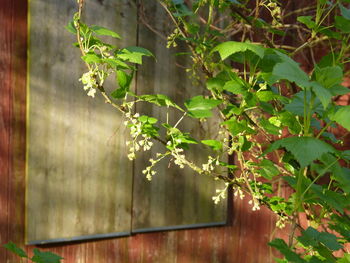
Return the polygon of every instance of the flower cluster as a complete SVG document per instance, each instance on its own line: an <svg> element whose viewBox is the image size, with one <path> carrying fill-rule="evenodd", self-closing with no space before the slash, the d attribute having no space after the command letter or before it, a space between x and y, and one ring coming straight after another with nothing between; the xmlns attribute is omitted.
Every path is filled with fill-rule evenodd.
<svg viewBox="0 0 350 263"><path fill-rule="evenodd" d="M202 164L202 168L204 172L208 172L209 173L213 171L216 168L214 167L219 165L219 161L218 159L219 157L214 158L211 156L208 157L208 162L204 164Z"/></svg>
<svg viewBox="0 0 350 263"><path fill-rule="evenodd" d="M281 7L280 7L278 2L271 0L269 0L267 4L264 1L263 5L268 9L270 13L272 18L273 18L272 24L277 26L282 24L278 21L281 19Z"/></svg>
<svg viewBox="0 0 350 263"><path fill-rule="evenodd" d="M153 145L153 142L151 141L151 137L147 135L142 133L142 127L143 123L138 120L139 114L137 113L133 115L132 116L131 112L127 112L124 116L128 119L124 122L125 125L130 127L130 131L131 137L134 139L131 141L126 141L126 145L129 146L130 144L129 152L128 156L129 160L134 160L136 157L136 152L141 150L145 151L150 150ZM141 135L142 139L138 139Z"/></svg>
<svg viewBox="0 0 350 263"><path fill-rule="evenodd" d="M237 187L234 192L234 196L236 197L239 196L239 197L242 201L243 199L245 196L245 195L241 188Z"/></svg>
<svg viewBox="0 0 350 263"><path fill-rule="evenodd" d="M78 80L82 82L84 86L84 90L88 91L87 95L93 97L95 97L96 89L98 86L97 80L97 76L96 71L92 70L90 70L82 75L82 77Z"/></svg>
<svg viewBox="0 0 350 263"><path fill-rule="evenodd" d="M226 182L225 185L226 186L222 189L217 189L216 192L217 195L212 197L212 201L213 200L215 204L217 204L222 200L226 198L226 196L227 190L230 184Z"/></svg>
<svg viewBox="0 0 350 263"><path fill-rule="evenodd" d="M176 47L177 45L176 41L175 41L178 37L180 33L180 32L178 28L174 28L176 29L167 37L167 43L166 47L168 48L172 47Z"/></svg>
<svg viewBox="0 0 350 263"><path fill-rule="evenodd" d="M260 204L259 199L263 197L262 196L261 194L257 192L252 192L254 193L250 193L252 194L252 198L248 203L251 205L253 205L252 211L260 210Z"/></svg>
<svg viewBox="0 0 350 263"><path fill-rule="evenodd" d="M143 170L142 173L146 175L147 180L151 181L152 180L152 176L156 174L156 171L152 170L153 165L147 167L145 167L147 168ZM152 160L154 159L150 159L150 161Z"/></svg>
<svg viewBox="0 0 350 263"><path fill-rule="evenodd" d="M276 226L281 229L285 227L287 220L288 222L288 217L284 215L278 215L278 218L276 222Z"/></svg>
<svg viewBox="0 0 350 263"><path fill-rule="evenodd" d="M180 167L181 169L184 168L185 164L187 163L185 157L184 153L183 155L184 150L181 148L174 148L171 152L171 154L174 158L174 163ZM168 144L172 143L169 140Z"/></svg>

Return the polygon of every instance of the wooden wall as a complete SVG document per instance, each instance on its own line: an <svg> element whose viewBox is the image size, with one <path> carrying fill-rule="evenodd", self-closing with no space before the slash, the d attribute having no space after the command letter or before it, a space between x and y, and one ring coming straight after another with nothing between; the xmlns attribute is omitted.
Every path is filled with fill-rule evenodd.
<svg viewBox="0 0 350 263"><path fill-rule="evenodd" d="M41 247L59 254L65 258L64 262L73 263L119 262L124 263L165 263L169 262L188 263L216 262L221 263L262 263L271 262L271 253L266 243L270 240L270 234L274 227L274 216L264 208L258 212L252 212L246 202L236 199L230 205L230 222L227 226L201 229L185 230L138 234L127 237L85 242L67 243ZM26 102L27 42L27 2L22 0L2 0L0 7L0 158L0 244L13 241L24 248L25 196L25 166ZM11 262L18 262L17 258L0 248L0 263ZM31 251L33 247L27 245L27 251Z"/></svg>

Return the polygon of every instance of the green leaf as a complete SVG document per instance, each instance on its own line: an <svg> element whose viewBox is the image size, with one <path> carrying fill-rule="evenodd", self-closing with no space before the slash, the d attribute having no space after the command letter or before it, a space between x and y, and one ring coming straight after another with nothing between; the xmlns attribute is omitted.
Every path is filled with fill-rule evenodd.
<svg viewBox="0 0 350 263"><path fill-rule="evenodd" d="M223 88L224 84L225 86L225 81L219 78L211 78L207 80L206 85L207 89L209 90L222 92Z"/></svg>
<svg viewBox="0 0 350 263"><path fill-rule="evenodd" d="M311 86L314 93L319 99L321 102L324 108L325 110L331 101L332 96L331 92L327 89L325 88L317 82L311 82Z"/></svg>
<svg viewBox="0 0 350 263"><path fill-rule="evenodd" d="M320 158L324 154L329 152L334 154L335 149L330 145L318 139L311 137L289 137L274 142L269 148L267 152L270 152L283 147L293 154L294 157L299 163L302 167L305 167L312 163L315 160Z"/></svg>
<svg viewBox="0 0 350 263"><path fill-rule="evenodd" d="M158 122L159 121L155 118L144 115L143 115L139 117L138 120L143 123L147 123L154 124Z"/></svg>
<svg viewBox="0 0 350 263"><path fill-rule="evenodd" d="M338 123L345 128L350 131L350 106L341 106L335 113L330 116L330 119Z"/></svg>
<svg viewBox="0 0 350 263"><path fill-rule="evenodd" d="M132 67L128 65L124 62L118 59L115 58L111 59L113 58L109 58L105 59L101 59L103 60L101 61L106 63L111 67L115 69L121 69L119 68L126 69L131 69Z"/></svg>
<svg viewBox="0 0 350 263"><path fill-rule="evenodd" d="M240 52L244 52L248 50L254 53L261 58L263 58L265 50L262 46L246 42L241 42L229 41L220 44L213 49L212 52L216 52L215 51L219 52L221 59L223 60L230 56L231 55Z"/></svg>
<svg viewBox="0 0 350 263"><path fill-rule="evenodd" d="M272 75L276 80L283 79L296 83L299 87L305 88L310 86L309 79L308 75L302 70L300 68L297 63L293 61L293 63L287 62L278 63L273 69Z"/></svg>
<svg viewBox="0 0 350 263"><path fill-rule="evenodd" d="M320 68L322 68L330 66L335 66L336 64L336 57L340 56L339 55L339 53L331 52L321 58L321 60L317 63L317 67Z"/></svg>
<svg viewBox="0 0 350 263"><path fill-rule="evenodd" d="M87 54L84 56L82 56L82 58L85 62L89 64L94 63L99 63L101 62L101 58L95 54Z"/></svg>
<svg viewBox="0 0 350 263"><path fill-rule="evenodd" d="M342 69L338 66L331 66L329 67L319 68L315 68L315 72L314 73L316 81L328 89L335 85L341 84L343 80L343 73Z"/></svg>
<svg viewBox="0 0 350 263"><path fill-rule="evenodd" d="M261 168L258 170L259 174L269 180L270 180L275 176L279 175L280 173L278 169L275 166L273 162L267 159L262 160L260 163L256 165Z"/></svg>
<svg viewBox="0 0 350 263"><path fill-rule="evenodd" d="M271 245L270 246L274 247L280 251L285 257L288 261L288 262L299 263L306 263L306 261L304 260L297 254L288 247L284 240L280 239L275 239L267 244Z"/></svg>
<svg viewBox="0 0 350 263"><path fill-rule="evenodd" d="M231 117L230 119L222 123L222 124L227 125L227 127L232 135L237 135L243 132L244 132L247 134L254 134L255 132L254 130L250 128L244 120L240 121L236 120L236 118L235 117Z"/></svg>
<svg viewBox="0 0 350 263"><path fill-rule="evenodd" d="M234 80L230 80L232 81L227 81L223 87L223 89L230 92L234 94L245 94L247 92L243 85Z"/></svg>
<svg viewBox="0 0 350 263"><path fill-rule="evenodd" d="M77 31L74 25L74 21L70 21L65 27L69 32L75 35L77 32Z"/></svg>
<svg viewBox="0 0 350 263"><path fill-rule="evenodd" d="M350 93L350 89L345 87L341 85L336 85L332 87L328 90L332 93L333 96L341 95L344 95Z"/></svg>
<svg viewBox="0 0 350 263"><path fill-rule="evenodd" d="M327 232L320 232L315 229L311 227L308 227L304 232L303 230L302 236L297 239L303 244L303 245L308 246L316 247L317 246L319 242L326 246L329 250L335 251L341 249L343 246L338 243L337 238L336 236Z"/></svg>
<svg viewBox="0 0 350 263"><path fill-rule="evenodd" d="M223 101L212 99L207 99L202 96L195 96L185 102L185 106L187 109L189 113L189 115L195 118L205 118L213 116L211 110L219 105Z"/></svg>
<svg viewBox="0 0 350 263"><path fill-rule="evenodd" d="M310 29L315 29L317 26L315 22L313 21L311 16L300 16L297 18L297 22L298 21L304 24Z"/></svg>
<svg viewBox="0 0 350 263"><path fill-rule="evenodd" d="M265 119L261 119L260 122L260 124L264 130L271 134L278 135L280 135L280 128L276 126L267 120Z"/></svg>
<svg viewBox="0 0 350 263"><path fill-rule="evenodd" d="M160 106L170 106L178 109L183 112L184 110L172 101L168 96L161 94L154 94L150 95L141 95L139 98L144 101Z"/></svg>
<svg viewBox="0 0 350 263"><path fill-rule="evenodd" d="M15 244L13 242L9 242L9 243L3 245L5 248L12 252L21 257L26 258L28 257L25 251L20 248Z"/></svg>
<svg viewBox="0 0 350 263"><path fill-rule="evenodd" d="M346 19L350 20L350 9L345 8L342 4L339 3L340 10L343 17Z"/></svg>
<svg viewBox="0 0 350 263"><path fill-rule="evenodd" d="M90 28L93 32L97 34L97 35L110 36L114 38L120 39L121 37L115 32L104 27L99 26L95 25L92 25Z"/></svg>
<svg viewBox="0 0 350 263"><path fill-rule="evenodd" d="M294 114L299 116L303 116L304 114L304 93L305 91L301 91L294 95L291 102L285 106L285 110L286 110ZM320 100L316 98L313 104L312 111L312 113L316 112L321 113L323 110ZM306 98L307 103L310 103L311 99L311 93L310 91L306 91Z"/></svg>
<svg viewBox="0 0 350 263"><path fill-rule="evenodd" d="M341 31L341 32L346 33L350 33L350 20L347 19L341 16L335 16L335 27Z"/></svg>
<svg viewBox="0 0 350 263"><path fill-rule="evenodd" d="M256 93L257 98L261 101L266 102L268 102L272 100L276 97L276 93L275 95L272 91L260 91Z"/></svg>
<svg viewBox="0 0 350 263"><path fill-rule="evenodd" d="M122 88L119 88L115 90L111 93L111 96L115 99L120 99L124 98L127 92L127 89L120 87Z"/></svg>
<svg viewBox="0 0 350 263"><path fill-rule="evenodd" d="M223 147L222 142L215 140L203 140L200 142L210 147L214 150L216 151L220 151L222 148Z"/></svg>
<svg viewBox="0 0 350 263"><path fill-rule="evenodd" d="M129 86L132 80L132 75L130 75L125 72L121 70L117 70L117 73L116 71L118 85L122 88L129 88Z"/></svg>
<svg viewBox="0 0 350 263"><path fill-rule="evenodd" d="M337 262L338 263L350 263L350 254L346 253L345 253L342 258L338 259Z"/></svg>
<svg viewBox="0 0 350 263"><path fill-rule="evenodd" d="M33 249L34 255L31 259L33 262L40 263L60 263L61 259L63 259L63 258L51 252L42 252L35 248Z"/></svg>
<svg viewBox="0 0 350 263"><path fill-rule="evenodd" d="M131 62L131 63L142 64L142 58L143 56L147 56L149 57L154 55L147 49L140 47L132 46L122 49L119 53L118 51L117 57L118 57L124 60Z"/></svg>
<svg viewBox="0 0 350 263"><path fill-rule="evenodd" d="M301 126L298 121L296 117L291 113L287 111L284 111L279 113L279 119L284 127L285 126L286 126L291 134L299 134L301 130Z"/></svg>

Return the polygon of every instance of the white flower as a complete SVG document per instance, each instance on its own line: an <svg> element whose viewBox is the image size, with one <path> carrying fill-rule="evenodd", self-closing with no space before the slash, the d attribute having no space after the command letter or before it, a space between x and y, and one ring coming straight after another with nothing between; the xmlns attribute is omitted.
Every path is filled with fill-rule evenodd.
<svg viewBox="0 0 350 263"><path fill-rule="evenodd" d="M87 94L88 96L95 97L96 89L92 88L91 87Z"/></svg>

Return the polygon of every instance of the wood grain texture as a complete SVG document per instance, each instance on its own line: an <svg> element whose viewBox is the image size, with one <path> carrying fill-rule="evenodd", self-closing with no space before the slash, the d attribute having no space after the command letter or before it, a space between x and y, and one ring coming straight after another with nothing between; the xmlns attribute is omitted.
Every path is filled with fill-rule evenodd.
<svg viewBox="0 0 350 263"><path fill-rule="evenodd" d="M107 104L103 103L102 95L93 99L87 96L78 80L81 74L86 70L82 62L77 59L80 55L79 50L71 47L75 39L64 28L76 10L76 3L72 1L59 1L31 0L30 9L29 84L28 150L27 225L27 241L36 242L42 240L67 239L85 236L130 232L132 163L126 159L125 130L120 114ZM124 41L118 41L118 45L131 45L135 43L136 33L136 8L127 1L104 1L87 1L85 17L89 23L112 28L124 36ZM111 81L106 83L106 88L113 85Z"/></svg>
<svg viewBox="0 0 350 263"><path fill-rule="evenodd" d="M145 231L157 228L201 224L226 223L226 208L225 201L216 206L212 201L216 188L223 188L222 182L215 183L213 179L206 176L200 176L187 167L181 169L167 158L158 164L155 169L157 173L149 183L142 173L143 169L150 165L149 158L156 159L156 152L165 152L164 145L157 144L152 150L136 159L134 179L133 231ZM182 46L177 50L166 48L166 41L152 32L144 25L140 23L139 30L139 45L148 49L155 54L157 61L146 59L137 74L137 94L166 94L177 103L183 103L184 99L188 99L198 94L200 87L192 85L184 69L178 66L189 64L182 56L175 56L176 52L187 50ZM164 36L168 35L171 22L163 8L155 1L143 1L143 11L149 25ZM190 133L196 140L207 139L212 135L216 135L218 131L207 129L218 125L212 125L215 119L208 123L200 124L198 120L186 118L180 125L180 130ZM169 124L173 126L181 117L183 113L165 107L161 108L147 104L141 104L136 111L158 118L160 124L167 121L167 113L169 117ZM205 149L194 146L191 151L186 152L187 158L200 165L207 162Z"/></svg>
<svg viewBox="0 0 350 263"><path fill-rule="evenodd" d="M23 224L24 212L24 157L23 153L25 148L25 98L26 68L27 20L27 3L22 1L12 0L14 1L2 1L0 11L0 24L2 29L0 31L0 141L0 245L0 262L7 262L10 260L17 260L12 254L7 252L2 246L2 244L12 241L20 245L23 244L23 232L24 228Z"/></svg>

